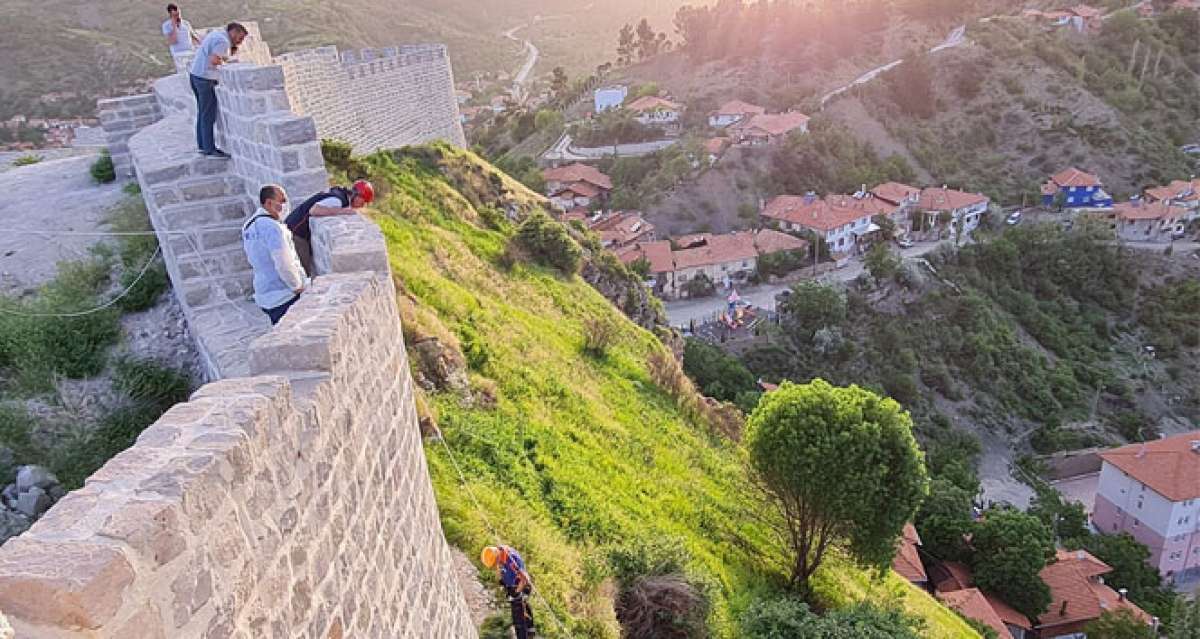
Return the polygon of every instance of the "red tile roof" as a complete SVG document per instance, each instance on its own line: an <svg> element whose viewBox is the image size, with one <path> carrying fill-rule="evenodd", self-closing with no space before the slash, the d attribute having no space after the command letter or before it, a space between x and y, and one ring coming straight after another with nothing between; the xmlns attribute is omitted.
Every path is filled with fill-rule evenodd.
<svg viewBox="0 0 1200 639"><path fill-rule="evenodd" d="M918 549L922 542L914 526L910 523L905 523L902 536L896 553L893 559L892 567L895 572L909 581L915 583L924 583L928 581L928 576L920 559Z"/></svg>
<svg viewBox="0 0 1200 639"><path fill-rule="evenodd" d="M754 236L752 232L740 232L729 234L708 236L700 246L678 250L673 252L676 270L739 261L744 261L756 258L758 254L754 242Z"/></svg>
<svg viewBox="0 0 1200 639"><path fill-rule="evenodd" d="M1049 180L1060 187L1091 187L1100 186L1101 182L1098 177L1075 168L1071 167L1052 175Z"/></svg>
<svg viewBox="0 0 1200 639"><path fill-rule="evenodd" d="M1008 604L994 595L985 592L984 595L990 605L1004 623L1027 630L1031 630L1033 626L1032 622L1024 615L1013 608Z"/></svg>
<svg viewBox="0 0 1200 639"><path fill-rule="evenodd" d="M1169 185L1145 189L1145 194L1149 201L1169 200L1182 201L1193 201L1200 200L1200 179L1190 181L1182 180L1173 180Z"/></svg>
<svg viewBox="0 0 1200 639"><path fill-rule="evenodd" d="M759 115L765 113L765 108L739 100L732 100L723 104L716 110L711 113L714 115L739 115L743 116L748 115Z"/></svg>
<svg viewBox="0 0 1200 639"><path fill-rule="evenodd" d="M920 193L920 189L902 183L894 182L889 182L878 185L869 191L878 198L897 205L906 199Z"/></svg>
<svg viewBox="0 0 1200 639"><path fill-rule="evenodd" d="M1105 612L1125 608L1149 624L1151 617L1127 599L1122 600L1119 594L1096 578L1112 570L1086 551L1074 551L1058 550L1055 562L1048 565L1038 574L1050 588L1052 601L1046 612L1038 617L1038 628L1055 627L1098 619Z"/></svg>
<svg viewBox="0 0 1200 639"><path fill-rule="evenodd" d="M1085 4L1080 4L1070 9L1071 13L1085 19L1091 19L1100 17L1102 15L1102 11L1098 8Z"/></svg>
<svg viewBox="0 0 1200 639"><path fill-rule="evenodd" d="M628 244L653 233L655 229L654 225L646 221L639 212L631 211L618 211L599 217L588 225L590 229L597 232L603 244L607 245L611 244L624 245Z"/></svg>
<svg viewBox="0 0 1200 639"><path fill-rule="evenodd" d="M616 253L623 263L629 264L643 258L649 262L651 273L663 273L675 271L670 241L663 240L651 242L640 242L618 249Z"/></svg>
<svg viewBox="0 0 1200 639"><path fill-rule="evenodd" d="M565 185L554 191L551 195L553 197L572 194L590 198L597 196L601 192L599 188L585 181L577 181Z"/></svg>
<svg viewBox="0 0 1200 639"><path fill-rule="evenodd" d="M935 595L949 607L957 611L967 618L980 622L994 630L1000 639L1013 639L1012 635L1000 617L991 605L985 595L976 588L967 588L951 592L940 592Z"/></svg>
<svg viewBox="0 0 1200 639"><path fill-rule="evenodd" d="M587 207L576 207L563 213L560 219L564 222L568 222L573 220L586 221L591 213Z"/></svg>
<svg viewBox="0 0 1200 639"><path fill-rule="evenodd" d="M576 163L555 168L548 168L543 171L543 176L547 182L568 182L585 181L606 190L612 190L612 183L610 178L596 168L582 163Z"/></svg>
<svg viewBox="0 0 1200 639"><path fill-rule="evenodd" d="M970 570L966 565L959 562L951 561L944 561L939 565L948 575L936 583L935 588L938 592L949 592L973 586L973 576Z"/></svg>
<svg viewBox="0 0 1200 639"><path fill-rule="evenodd" d="M1180 217L1187 212L1181 207L1169 205L1162 201L1154 202L1138 201L1123 202L1113 205L1113 211L1118 220L1168 220Z"/></svg>
<svg viewBox="0 0 1200 639"><path fill-rule="evenodd" d="M682 105L660 97L654 96L642 96L629 103L626 108L632 111L638 112L655 111L678 111L682 109Z"/></svg>
<svg viewBox="0 0 1200 639"><path fill-rule="evenodd" d="M988 198L982 194L965 192L942 187L940 188L928 187L922 190L918 204L919 208L928 211L953 211L976 205L982 202L987 202Z"/></svg>
<svg viewBox="0 0 1200 639"><path fill-rule="evenodd" d="M794 236L771 229L761 229L755 233L754 243L759 255L764 255L782 251L797 250L807 250L808 242Z"/></svg>
<svg viewBox="0 0 1200 639"><path fill-rule="evenodd" d="M841 194L828 195L825 199L833 206L855 210L869 216L880 215L889 215L897 210L897 205L868 193L860 197Z"/></svg>
<svg viewBox="0 0 1200 639"><path fill-rule="evenodd" d="M733 126L744 134L753 134L757 132L770 136L779 136L806 125L811 118L803 113L793 111L777 114L758 114L748 120Z"/></svg>
<svg viewBox="0 0 1200 639"><path fill-rule="evenodd" d="M861 218L871 216L867 212L858 209L834 205L822 199L806 196L781 195L774 198L767 203L762 213L762 217L778 220L821 231L828 231L836 229Z"/></svg>
<svg viewBox="0 0 1200 639"><path fill-rule="evenodd" d="M1117 448L1100 453L1102 459L1172 501L1181 501L1200 497L1200 452L1193 451L1191 442L1200 440L1200 430Z"/></svg>

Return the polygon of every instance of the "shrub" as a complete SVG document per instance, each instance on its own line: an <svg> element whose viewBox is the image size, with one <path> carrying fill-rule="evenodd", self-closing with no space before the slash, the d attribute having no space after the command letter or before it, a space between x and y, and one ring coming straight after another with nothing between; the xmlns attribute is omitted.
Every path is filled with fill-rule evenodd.
<svg viewBox="0 0 1200 639"><path fill-rule="evenodd" d="M103 184L110 183L116 180L115 168L111 156L107 150L104 150L96 161L90 166L90 173L93 181L99 184Z"/></svg>
<svg viewBox="0 0 1200 639"><path fill-rule="evenodd" d="M27 154L17 158L12 162L13 166L17 167L31 165L39 163L44 159L42 156L34 154Z"/></svg>
<svg viewBox="0 0 1200 639"><path fill-rule="evenodd" d="M614 344L620 332L619 327L607 317L589 317L584 320L584 352L596 357L603 357Z"/></svg>
<svg viewBox="0 0 1200 639"><path fill-rule="evenodd" d="M808 638L837 639L853 637L857 639L918 639L917 629L913 620L894 610L882 609L867 603L860 603L848 608L836 610L823 617L818 617L810 611L807 605L798 599L786 598L754 603L741 618L742 636L748 639L777 639Z"/></svg>
<svg viewBox="0 0 1200 639"><path fill-rule="evenodd" d="M519 226L513 240L517 246L528 254L534 262L554 268L568 275L576 273L579 269L582 261L582 249L570 236L565 227L540 211L536 211L525 219Z"/></svg>
<svg viewBox="0 0 1200 639"><path fill-rule="evenodd" d="M9 451L10 455L0 456L0 483L9 483L14 481L16 468L21 465L39 462L42 453L33 440L32 435L34 421L25 409L17 406L3 405L0 408L0 446Z"/></svg>
<svg viewBox="0 0 1200 639"><path fill-rule="evenodd" d="M122 290L128 290L118 303L119 307L126 312L136 312L152 307L169 285L165 265L155 257L155 264L147 264L158 248L157 238L153 235L136 235L122 237L118 251L121 269L119 283ZM117 207L108 220L114 231L123 232L148 232L152 230L143 201L131 197Z"/></svg>
<svg viewBox="0 0 1200 639"><path fill-rule="evenodd" d="M698 298L711 296L715 294L716 290L715 286L711 279L704 273L698 273L696 276L684 283L682 290L688 298Z"/></svg>
<svg viewBox="0 0 1200 639"><path fill-rule="evenodd" d="M900 259L892 253L885 243L876 243L868 252L864 259L865 264L872 277L880 281L892 279L900 268Z"/></svg>
<svg viewBox="0 0 1200 639"><path fill-rule="evenodd" d="M690 558L680 539L667 537L655 537L635 540L612 548L609 552L609 565L619 588L615 609L625 637L683 639L691 637L701 637L706 634L705 621L709 605L708 597L702 584L688 577L686 567Z"/></svg>

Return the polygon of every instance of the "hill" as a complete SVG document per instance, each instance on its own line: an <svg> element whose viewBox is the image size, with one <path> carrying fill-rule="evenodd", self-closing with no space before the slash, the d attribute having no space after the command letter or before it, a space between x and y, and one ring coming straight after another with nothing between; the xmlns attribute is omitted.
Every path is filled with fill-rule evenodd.
<svg viewBox="0 0 1200 639"><path fill-rule="evenodd" d="M374 214L387 239L415 376L431 391L421 400L441 430L446 446L431 440L426 448L445 529L450 542L474 558L482 545L501 540L523 550L539 588L574 637L616 637L609 557L613 549L674 539L686 550L688 571L710 586L714 604L707 621L714 637L737 637L736 619L753 601L777 589L777 578L767 567L772 551L760 522L745 500L743 454L735 443L715 431L667 348L654 335L632 324L579 276L568 277L513 257L508 247L516 219L541 207L540 198L468 153L438 146L375 154L359 167L390 187ZM893 574L878 582L840 557L817 575L817 600L823 608L838 608L863 599L882 605L895 604L924 623L923 637L976 637L958 617ZM597 321L612 327L609 344L599 356L584 348ZM551 637L566 637L543 613L542 632Z"/></svg>
<svg viewBox="0 0 1200 639"><path fill-rule="evenodd" d="M258 21L264 37L276 53L330 44L345 48L378 47L420 42L441 42L448 46L455 72L463 80L477 73L514 73L523 57L521 41L505 38L504 29L528 25L516 35L536 39L543 55L535 74L546 72L554 65L565 64L572 73L594 70L596 64L611 57L620 25L644 13L640 0L607 2L605 11L596 13L588 0L500 0L488 3L465 0L405 0L383 3L366 0L344 0L288 2L273 0L217 0L201 3L180 2L185 17L197 28L223 24L233 19ZM55 1L7 0L0 9L0 120L19 113L33 116L92 115L95 99L144 89L145 80L166 74L171 66L160 30L166 2L99 0L83 3ZM666 2L657 11L665 24L678 2Z"/></svg>

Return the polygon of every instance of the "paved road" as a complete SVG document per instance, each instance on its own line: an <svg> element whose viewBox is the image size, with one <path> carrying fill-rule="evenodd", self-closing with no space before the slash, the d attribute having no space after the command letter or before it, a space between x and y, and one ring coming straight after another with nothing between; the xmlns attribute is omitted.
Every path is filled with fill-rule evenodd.
<svg viewBox="0 0 1200 639"><path fill-rule="evenodd" d="M873 80L883 73L903 63L905 59L898 59L870 70L866 72L848 84L828 93L821 98L820 107L824 107L828 101L856 86L864 84ZM961 45L965 40L966 25L961 25L950 32L945 40L940 44L930 49L928 53L934 53Z"/></svg>
<svg viewBox="0 0 1200 639"><path fill-rule="evenodd" d="M528 39L521 40L515 36L515 32L528 25L526 23L505 31L503 35L514 42L523 43L527 58L515 76L513 81L515 90L526 83L528 77L539 59L540 53L539 49Z"/></svg>
<svg viewBox="0 0 1200 639"><path fill-rule="evenodd" d="M701 299L673 301L664 303L670 325L678 327L686 326L693 320L698 321L714 317L726 308L728 292L720 295ZM775 295L790 288L792 282L782 282L765 285L746 287L738 287L737 292L743 300L757 307L775 310ZM817 276L816 280L825 283L849 282L857 278L866 270L861 259L855 259L843 268L830 271ZM921 257L932 251L948 239L941 242L922 242L910 248L899 250L900 256L905 259ZM811 279L801 271L800 275L806 279Z"/></svg>
<svg viewBox="0 0 1200 639"><path fill-rule="evenodd" d="M572 137L565 132L541 157L546 160L557 161L589 161L615 155L621 157L638 157L650 154L674 145L679 141L675 138L648 142L616 145L615 150L613 146L595 147L577 147L572 144Z"/></svg>

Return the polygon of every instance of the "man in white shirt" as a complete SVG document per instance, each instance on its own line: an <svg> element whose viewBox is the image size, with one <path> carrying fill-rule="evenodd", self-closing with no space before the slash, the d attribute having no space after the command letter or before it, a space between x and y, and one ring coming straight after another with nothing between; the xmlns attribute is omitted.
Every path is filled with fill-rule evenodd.
<svg viewBox="0 0 1200 639"><path fill-rule="evenodd" d="M162 24L162 33L166 38L170 51L173 56L191 52L194 46L199 44L200 40L192 28L190 22L182 19L180 10L176 4L167 4L168 20Z"/></svg>
<svg viewBox="0 0 1200 639"><path fill-rule="evenodd" d="M281 186L271 184L262 187L259 194L260 206L244 225L242 230L244 250L253 270L254 301L266 313L272 324L277 324L311 282L305 275L293 243L292 234L282 221L282 215L286 208L287 195Z"/></svg>
<svg viewBox="0 0 1200 639"><path fill-rule="evenodd" d="M228 24L225 30L215 30L207 34L198 47L189 74L190 84L197 101L196 139L199 152L204 155L226 159L230 157L227 153L216 148L213 131L218 111L218 107L215 89L219 79L219 67L230 60L230 56L247 36L247 29L239 23L234 22Z"/></svg>

